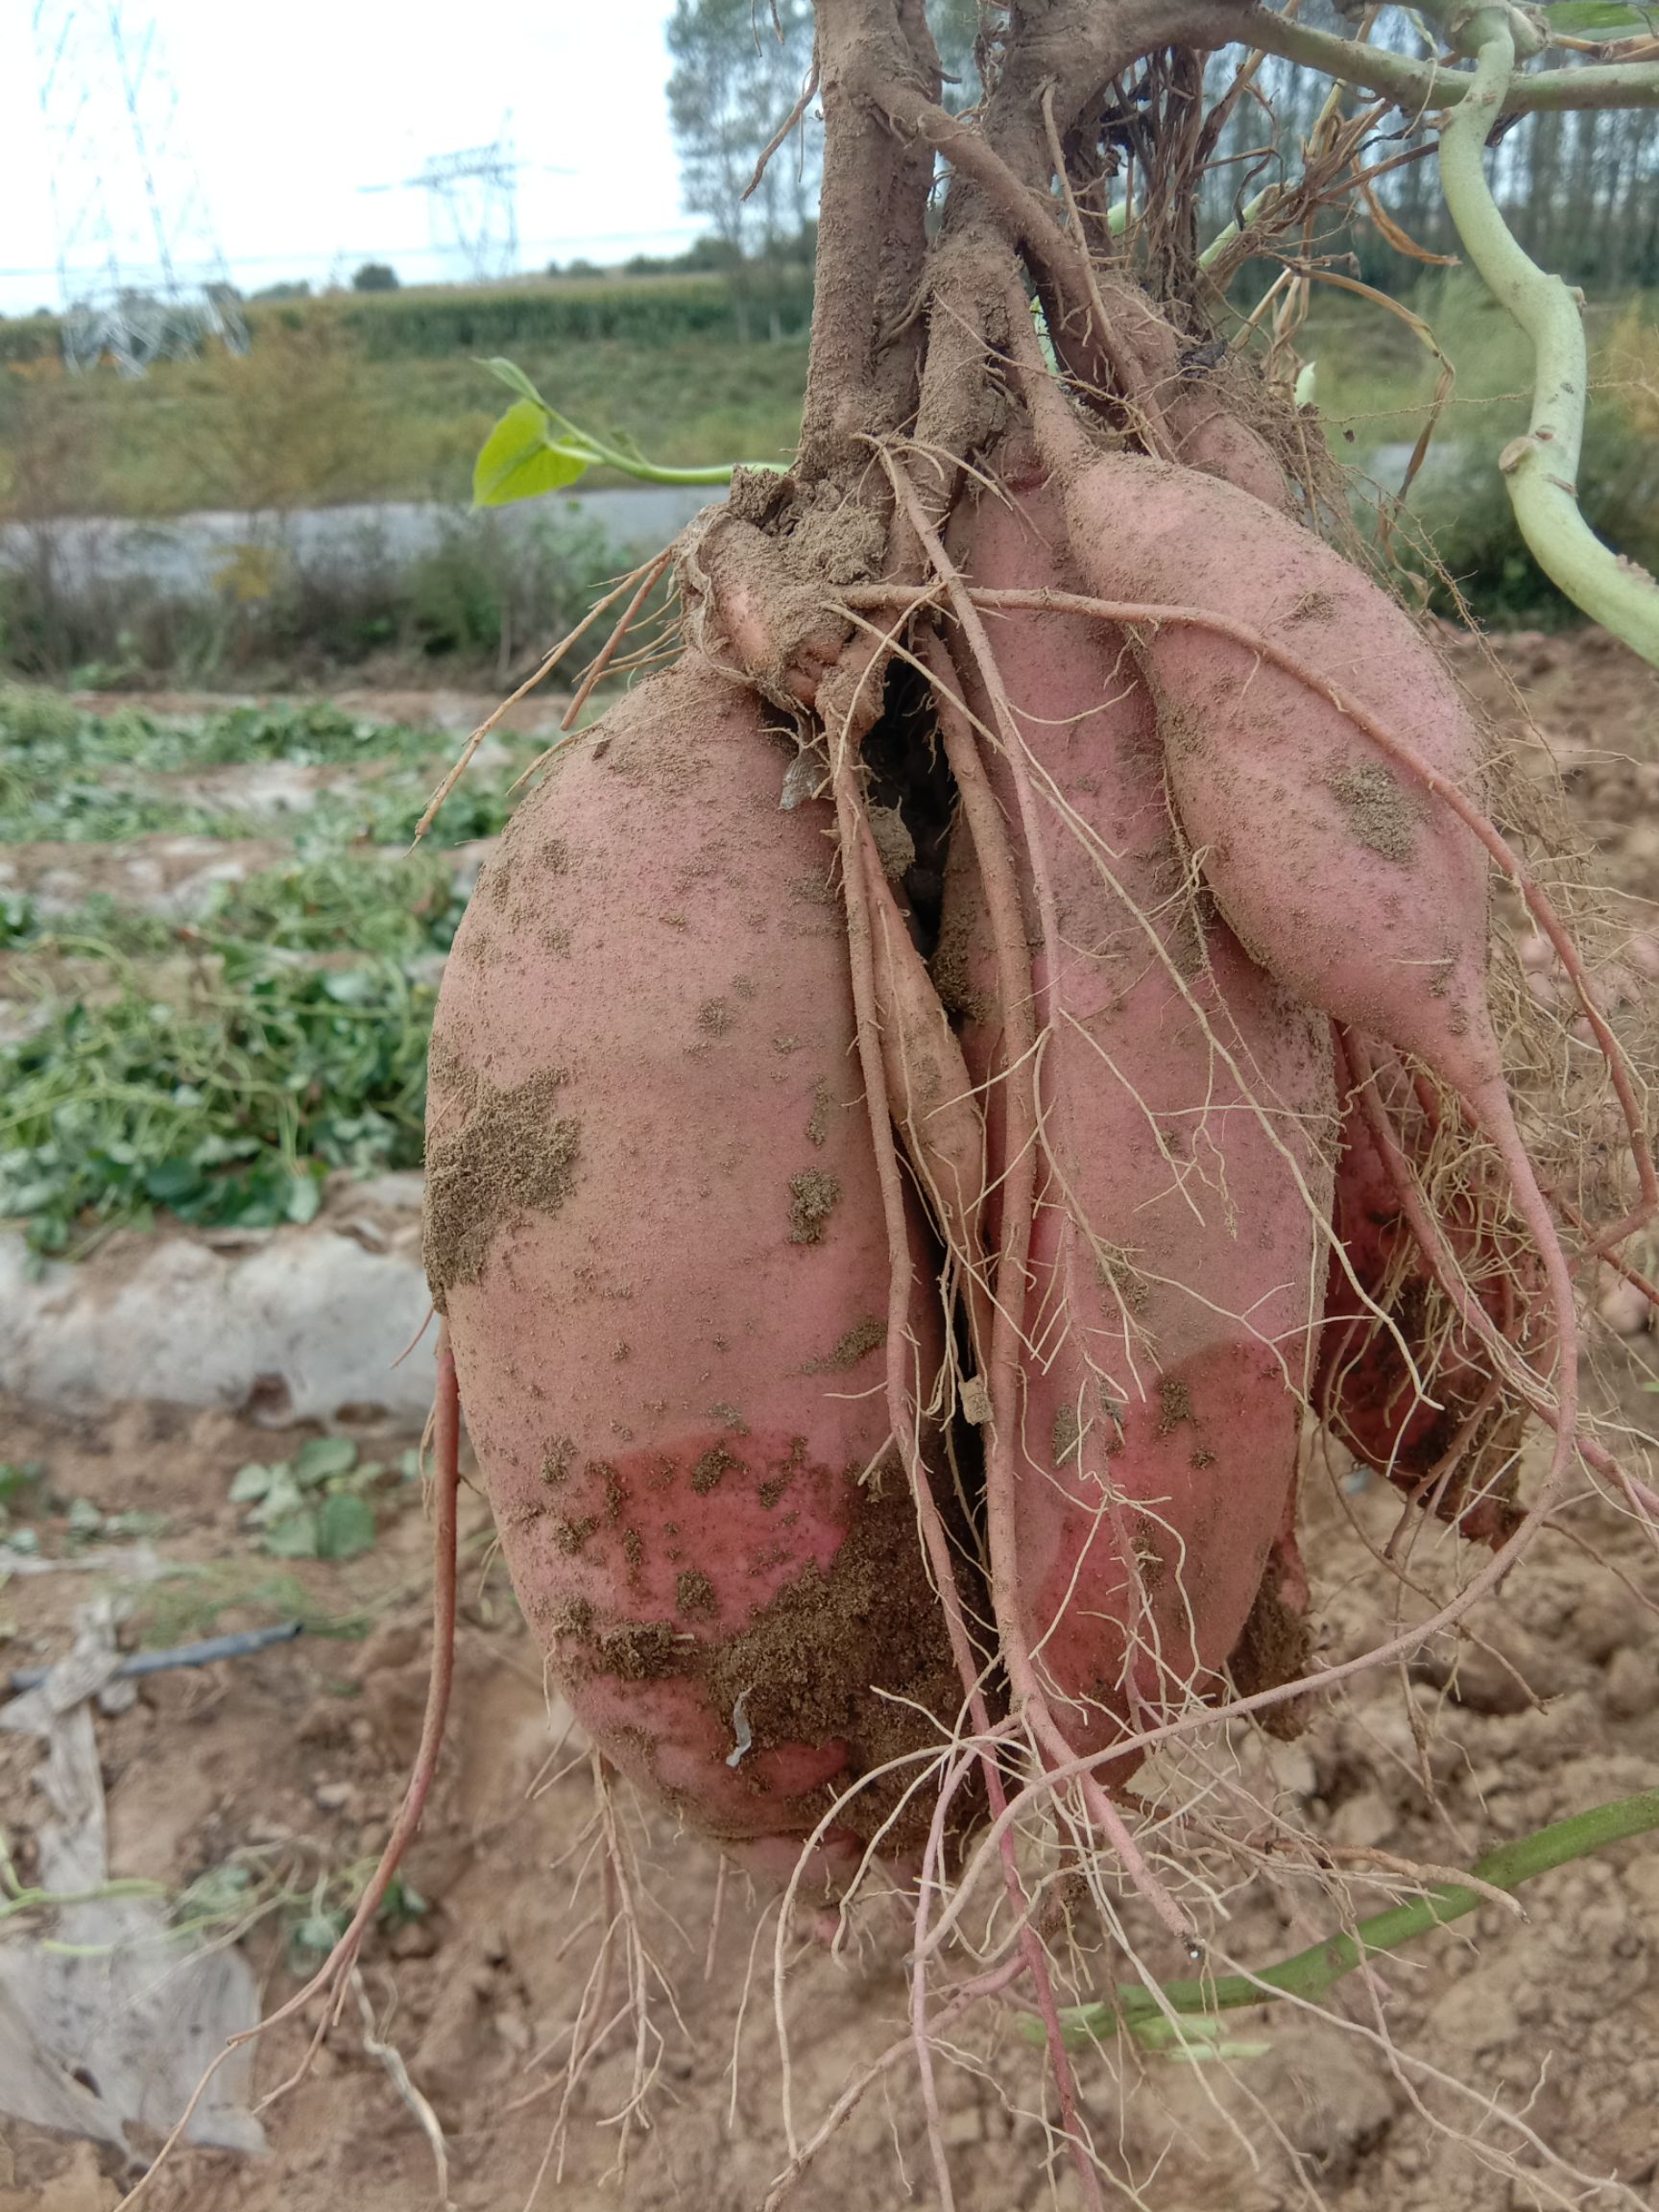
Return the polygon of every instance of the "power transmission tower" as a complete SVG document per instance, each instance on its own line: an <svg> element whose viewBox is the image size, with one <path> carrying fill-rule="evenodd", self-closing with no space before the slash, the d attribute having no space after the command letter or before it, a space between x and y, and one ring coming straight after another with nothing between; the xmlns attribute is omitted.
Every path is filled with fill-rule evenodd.
<svg viewBox="0 0 1659 2212"><path fill-rule="evenodd" d="M57 146L52 185L58 234L63 352L69 368L83 371L108 357L125 375L141 375L153 360L194 353L206 336L218 337L233 351L246 351L248 337L201 184L179 132L178 97L160 49L155 20L143 0L35 0L34 27L42 113Z"/></svg>
<svg viewBox="0 0 1659 2212"><path fill-rule="evenodd" d="M431 156L416 175L397 183L361 187L368 192L420 189L426 193L433 245L443 251L459 251L472 281L487 282L515 275L518 266L517 180L524 164L517 158L511 135L505 132L491 143Z"/></svg>

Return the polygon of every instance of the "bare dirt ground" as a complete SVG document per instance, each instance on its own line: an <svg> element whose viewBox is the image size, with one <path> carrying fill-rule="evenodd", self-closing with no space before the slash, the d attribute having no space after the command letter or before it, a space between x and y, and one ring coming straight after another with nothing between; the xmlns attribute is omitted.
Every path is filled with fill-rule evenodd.
<svg viewBox="0 0 1659 2212"><path fill-rule="evenodd" d="M749 2212L864 2067L905 2032L907 1919L896 1901L872 1900L834 1957L809 1911L786 1930L775 1993L776 1913L691 1839L621 1805L654 1973L642 2044L624 2019L567 2094L564 2059L602 1936L593 1782L552 1702L475 1499L468 1499L456 1696L437 1792L408 1872L428 1910L373 1937L362 1968L372 2036L353 1999L304 2080L266 2112L267 2157L183 2151L147 2193L158 2212L400 2212L440 2202L433 2150L398 2069L435 2116L458 2212L527 2205ZM1542 2203L1659 2207L1659 1843L1652 1835L1541 1878L1512 1911L1496 1902L1337 1985L1321 2016L1283 2007L1231 2014L1225 2055L1200 2065L1114 2039L1079 2058L1091 2125L1118 2201L1162 2212L1503 2212ZM234 1414L139 1405L94 1422L0 1405L5 1458L46 1463L41 1550L67 1545L69 1501L165 1517L151 1541L178 1575L128 1587L131 1635L173 1641L306 1609L310 1632L251 1660L147 1679L132 1710L97 1719L113 1870L181 1887L242 1855L276 1871L292 1895L377 1851L418 1738L426 1676L424 1525L412 1488L364 1557L339 1565L260 1558L227 1490L244 1460L276 1458L303 1439ZM1327 1878L1341 1876L1361 1914L1386 1904L1404 1863L1444 1870L1550 1820L1659 1783L1659 1562L1627 1522L1590 1503L1534 1551L1470 1642L1353 1684L1288 1743L1238 1725L1195 1754L1217 1803L1254 1804L1279 1873L1231 1884L1212 1939L1228 1960L1262 1967L1340 1925ZM1659 912L1659 681L1615 646L1576 637L1506 642L1496 669L1465 671L1499 711L1518 679L1640 939ZM1011 2012L984 2014L941 2055L940 2099L962 2212L1078 2203L1075 2182L1054 2152L1041 2065ZM1350 1652L1386 1633L1399 1589L1376 1560L1401 1516L1396 1495L1310 1458L1305 1540L1322 1651ZM807 2209L937 2201L908 2059L865 2096L787 2200ZM0 2212L107 2212L137 2172L91 2146L15 2127L0 2149ZM37 1665L64 1649L89 1577L65 1571L0 1586L0 1670ZM1659 1438L1655 1339L1597 1336L1603 1391L1639 1437ZM34 1740L0 1735L0 1822L25 1878L38 1812ZM293 1990L295 1910L272 1910L243 1939L269 2004ZM1430 1591L1470 1569L1444 1531L1417 1532L1410 1572ZM1122 1958L1078 1919L1079 1981L1100 1990L1126 1973ZM303 2053L307 2031L286 2026L260 2048L259 2089L282 2083ZM1165 1936L1142 1942L1155 1975L1190 1971ZM634 2105L637 2059L655 2079Z"/></svg>

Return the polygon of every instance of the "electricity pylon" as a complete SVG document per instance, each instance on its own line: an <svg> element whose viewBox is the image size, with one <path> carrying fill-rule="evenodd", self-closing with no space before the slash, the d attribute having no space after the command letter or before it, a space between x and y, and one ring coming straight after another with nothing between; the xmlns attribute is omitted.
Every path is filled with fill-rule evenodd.
<svg viewBox="0 0 1659 2212"><path fill-rule="evenodd" d="M62 344L67 366L82 371L108 357L126 375L141 375L153 360L194 353L209 335L241 352L249 342L200 180L180 137L176 91L145 0L35 0L34 24L41 109L56 147L52 185L58 231Z"/></svg>
<svg viewBox="0 0 1659 2212"><path fill-rule="evenodd" d="M511 136L505 132L491 143L431 156L417 174L396 183L361 187L367 192L419 189L426 194L433 245L443 251L459 251L471 280L485 283L517 274L518 263L517 180L523 164L517 157Z"/></svg>

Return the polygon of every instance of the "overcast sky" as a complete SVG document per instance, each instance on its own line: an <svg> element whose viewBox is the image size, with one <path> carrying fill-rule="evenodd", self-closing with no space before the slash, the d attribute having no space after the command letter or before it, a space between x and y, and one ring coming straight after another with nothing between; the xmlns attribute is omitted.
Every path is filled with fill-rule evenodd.
<svg viewBox="0 0 1659 2212"><path fill-rule="evenodd" d="M174 137L188 152L233 280L246 291L282 278L346 276L368 256L390 259L406 281L464 274L454 251L434 252L427 195L418 191L364 193L360 188L412 176L431 156L493 139L509 120L522 163L517 200L522 267L583 255L597 262L684 247L699 227L683 213L664 93L669 65L661 36L672 0L499 0L467 9L421 0L285 0L275 10L227 6L224 0L122 0L124 20L139 34L153 18L178 101ZM58 303L58 234L50 182L56 166L73 197L102 175L113 180L117 230L142 236L135 175L127 165L131 133L110 75L106 97L85 100L76 131L82 153L65 167L41 113L33 0L0 0L0 313ZM108 0L82 0L82 17L108 20ZM44 0L44 11L61 19L71 0Z"/></svg>

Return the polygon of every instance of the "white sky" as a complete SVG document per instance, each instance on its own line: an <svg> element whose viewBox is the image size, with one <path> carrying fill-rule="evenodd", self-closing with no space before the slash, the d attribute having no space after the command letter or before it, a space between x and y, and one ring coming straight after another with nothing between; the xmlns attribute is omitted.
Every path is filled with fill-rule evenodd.
<svg viewBox="0 0 1659 2212"><path fill-rule="evenodd" d="M579 255L600 262L684 247L699 227L683 213L664 90L670 67L661 36L672 0L493 0L460 10L449 0L285 0L268 9L210 0L123 0L127 24L140 32L152 16L178 97L176 135L199 176L232 278L244 291L287 278L345 278L366 257L390 259L405 281L463 276L457 255L434 253L426 194L415 191L365 194L358 187L411 177L429 156L494 139L508 114L521 162L517 202L521 266L534 269ZM57 237L50 180L60 153L41 117L33 0L0 0L0 313L16 314L58 301ZM125 147L124 113L111 100L97 129L88 104L80 128L84 145L117 144L104 169L112 177ZM84 17L104 17L109 0L80 0ZM97 156L75 164L75 179L88 180ZM45 10L63 14L69 0L43 0Z"/></svg>

